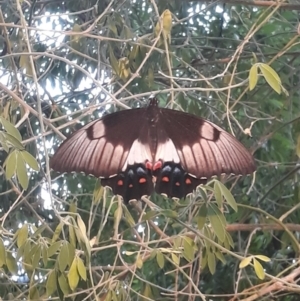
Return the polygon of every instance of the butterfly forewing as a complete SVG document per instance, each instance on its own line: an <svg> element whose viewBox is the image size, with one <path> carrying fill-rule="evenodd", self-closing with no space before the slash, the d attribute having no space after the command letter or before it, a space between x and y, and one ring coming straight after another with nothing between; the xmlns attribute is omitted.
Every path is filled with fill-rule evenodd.
<svg viewBox="0 0 300 301"><path fill-rule="evenodd" d="M76 132L63 142L51 160L51 166L54 170L62 172L82 172L93 175L97 177L108 178L121 172L123 168L126 169L126 161L129 153L135 141L142 137L147 136L147 133L143 133L143 128L140 126L143 122L145 109L131 109L104 116L102 119L91 122Z"/></svg>

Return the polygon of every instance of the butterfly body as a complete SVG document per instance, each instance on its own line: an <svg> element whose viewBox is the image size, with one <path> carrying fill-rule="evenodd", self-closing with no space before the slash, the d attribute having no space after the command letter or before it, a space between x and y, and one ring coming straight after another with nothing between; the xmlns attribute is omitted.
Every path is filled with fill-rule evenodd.
<svg viewBox="0 0 300 301"><path fill-rule="evenodd" d="M68 138L58 149L51 161L51 166L55 171L66 172L76 171L94 175L101 178L102 185L111 187L114 193L122 196L126 202L132 199L139 199L144 195L149 195L155 190L170 197L181 198L192 192L199 185L214 175L229 174L236 174L243 175L252 173L255 169L254 159L244 146L228 133L216 125L210 122L187 113L158 107L157 100L153 98L146 108L126 110L107 115L100 119L88 124Z"/></svg>

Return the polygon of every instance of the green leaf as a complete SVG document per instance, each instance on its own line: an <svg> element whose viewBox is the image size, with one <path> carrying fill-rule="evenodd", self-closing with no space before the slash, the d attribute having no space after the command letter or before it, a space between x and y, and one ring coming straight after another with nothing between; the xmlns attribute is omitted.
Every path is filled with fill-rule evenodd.
<svg viewBox="0 0 300 301"><path fill-rule="evenodd" d="M234 247L234 243L230 234L226 231L225 230L225 235L226 235L225 239L223 243L224 243L225 248L229 250L231 246L232 248Z"/></svg>
<svg viewBox="0 0 300 301"><path fill-rule="evenodd" d="M68 295L69 293L69 287L66 277L64 273L60 273L60 276L59 274L58 280L59 286L64 295Z"/></svg>
<svg viewBox="0 0 300 301"><path fill-rule="evenodd" d="M59 242L52 243L48 249L48 256L51 257L58 251L61 247L62 242L61 241L57 241Z"/></svg>
<svg viewBox="0 0 300 301"><path fill-rule="evenodd" d="M57 259L58 261L58 266L60 271L63 272L64 272L68 264L69 260L69 253L68 244L67 242L63 242L62 246Z"/></svg>
<svg viewBox="0 0 300 301"><path fill-rule="evenodd" d="M23 150L24 148L24 147L20 141L10 134L5 132L2 133L5 139L8 144L8 145L12 146L18 150Z"/></svg>
<svg viewBox="0 0 300 301"><path fill-rule="evenodd" d="M176 218L178 217L178 213L175 211L168 209L164 209L159 212L166 217L172 218Z"/></svg>
<svg viewBox="0 0 300 301"><path fill-rule="evenodd" d="M9 151L9 147L5 138L5 133L4 133L0 131L0 143L5 151L8 153Z"/></svg>
<svg viewBox="0 0 300 301"><path fill-rule="evenodd" d="M15 150L11 152L6 159L4 164L6 168L6 178L7 180L11 179L14 174L15 174L17 163L17 151Z"/></svg>
<svg viewBox="0 0 300 301"><path fill-rule="evenodd" d="M48 297L52 295L57 289L57 277L56 272L57 271L53 270L49 273L46 284L46 294Z"/></svg>
<svg viewBox="0 0 300 301"><path fill-rule="evenodd" d="M187 261L191 262L194 258L194 253L193 241L188 237L184 237L183 240L183 255Z"/></svg>
<svg viewBox="0 0 300 301"><path fill-rule="evenodd" d="M16 275L18 271L18 269L17 265L16 260L12 255L10 252L7 252L6 260L6 264L9 271L14 275Z"/></svg>
<svg viewBox="0 0 300 301"><path fill-rule="evenodd" d="M226 260L222 253L218 250L216 250L215 253L214 253L217 258L224 264L226 264Z"/></svg>
<svg viewBox="0 0 300 301"><path fill-rule="evenodd" d="M25 150L21 151L20 153L22 156L24 160L33 170L38 171L39 171L39 166L37 161L30 153Z"/></svg>
<svg viewBox="0 0 300 301"><path fill-rule="evenodd" d="M113 47L109 47L109 52L110 62L111 66L117 75L119 74L119 65L117 60L114 54L114 52L112 48Z"/></svg>
<svg viewBox="0 0 300 301"><path fill-rule="evenodd" d="M2 124L7 133L8 133L20 142L22 141L22 138L20 133L18 129L11 123L2 117L0 117L0 121Z"/></svg>
<svg viewBox="0 0 300 301"><path fill-rule="evenodd" d="M142 216L142 221L150 220L154 217L158 215L158 211L154 210L149 210L147 213Z"/></svg>
<svg viewBox="0 0 300 301"><path fill-rule="evenodd" d="M54 232L52 239L52 243L54 243L59 237L63 227L63 222L61 221L57 226Z"/></svg>
<svg viewBox="0 0 300 301"><path fill-rule="evenodd" d="M73 260L73 261L69 270L67 278L68 278L68 282L71 289L73 292L76 289L79 282L79 276L77 268L77 260L76 256Z"/></svg>
<svg viewBox="0 0 300 301"><path fill-rule="evenodd" d="M264 77L267 82L271 87L274 90L279 94L281 94L281 79L273 68L266 64L261 63L260 62L259 67Z"/></svg>
<svg viewBox="0 0 300 301"><path fill-rule="evenodd" d="M165 260L164 256L161 251L158 250L156 256L157 263L161 270L162 269L163 269L165 264Z"/></svg>
<svg viewBox="0 0 300 301"><path fill-rule="evenodd" d="M135 222L130 212L127 207L127 206L122 204L123 213L124 213L125 220L129 225L130 227L134 227L136 223Z"/></svg>
<svg viewBox="0 0 300 301"><path fill-rule="evenodd" d="M265 273L263 268L259 261L254 258L253 257L253 261L255 272L258 278L262 280L265 278Z"/></svg>
<svg viewBox="0 0 300 301"><path fill-rule="evenodd" d="M79 256L77 259L77 267L78 273L83 280L86 281L87 279L87 273L86 268L81 258Z"/></svg>
<svg viewBox="0 0 300 301"><path fill-rule="evenodd" d="M68 225L69 231L69 237L70 243L75 249L76 245L76 236L74 226L71 224Z"/></svg>
<svg viewBox="0 0 300 301"><path fill-rule="evenodd" d="M42 247L42 255L43 263L44 267L46 267L48 262L48 250L46 246L44 244Z"/></svg>
<svg viewBox="0 0 300 301"><path fill-rule="evenodd" d="M219 184L218 186L219 181L215 181L214 184L214 193L216 201L219 207L223 206L222 205L222 195L221 190Z"/></svg>
<svg viewBox="0 0 300 301"><path fill-rule="evenodd" d="M211 274L213 275L215 273L216 267L216 260L215 256L212 252L208 251L207 253L208 259L207 257L208 261L207 260L208 264L208 267L210 271Z"/></svg>
<svg viewBox="0 0 300 301"><path fill-rule="evenodd" d="M68 265L71 266L72 263L74 258L75 258L75 248L71 243L67 242L65 242L68 248L69 257L68 261Z"/></svg>
<svg viewBox="0 0 300 301"><path fill-rule="evenodd" d="M225 231L226 221L224 217L224 216L216 205L211 203L208 208L208 217L211 223L213 229L215 233L222 243L225 239Z"/></svg>
<svg viewBox="0 0 300 301"><path fill-rule="evenodd" d="M6 265L6 252L4 244L2 239L0 237L0 269L5 263Z"/></svg>
<svg viewBox="0 0 300 301"><path fill-rule="evenodd" d="M31 288L30 286L29 293L29 300L40 300L40 297L39 292L36 286L32 286Z"/></svg>
<svg viewBox="0 0 300 301"><path fill-rule="evenodd" d="M34 270L38 265L41 257L41 247L39 244L38 247L35 253L34 253L32 261L32 266Z"/></svg>
<svg viewBox="0 0 300 301"><path fill-rule="evenodd" d="M26 190L28 187L29 182L29 178L27 174L26 164L25 163L21 155L19 153L17 156L17 167L16 172L18 180L23 189Z"/></svg>
<svg viewBox="0 0 300 301"><path fill-rule="evenodd" d="M240 262L239 267L240 269L244 268L250 264L253 258L253 256L249 256L245 258Z"/></svg>
<svg viewBox="0 0 300 301"><path fill-rule="evenodd" d="M227 202L231 207L233 210L237 212L237 205L235 200L232 194L227 188L224 184L217 180L215 180L215 184L217 181L217 185L218 185L223 196Z"/></svg>
<svg viewBox="0 0 300 301"><path fill-rule="evenodd" d="M254 64L251 68L249 72L249 89L250 91L254 89L256 87L258 79L258 68L257 64Z"/></svg>
<svg viewBox="0 0 300 301"><path fill-rule="evenodd" d="M197 218L197 225L199 230L201 230L204 226L206 222L207 218L207 207L204 203L200 208Z"/></svg>
<svg viewBox="0 0 300 301"><path fill-rule="evenodd" d="M28 224L25 224L18 230L17 235L17 245L19 248L27 241L28 237Z"/></svg>

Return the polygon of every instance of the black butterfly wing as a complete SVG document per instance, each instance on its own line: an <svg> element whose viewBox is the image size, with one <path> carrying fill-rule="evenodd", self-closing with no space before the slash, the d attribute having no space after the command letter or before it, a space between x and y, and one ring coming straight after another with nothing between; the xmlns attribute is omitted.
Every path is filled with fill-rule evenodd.
<svg viewBox="0 0 300 301"><path fill-rule="evenodd" d="M164 132L159 135L166 137L170 141L169 148L166 152L173 152L172 148L176 149L179 158L173 155L174 159L164 163L162 168L156 175L157 178L155 190L159 193L167 194L168 196L180 198L191 192L199 185L205 183L206 179L223 174L229 174L244 175L252 173L256 169L254 159L247 149L234 137L213 123L189 114L173 110L165 109L160 109L160 115L158 127ZM158 154L157 160L161 159Z"/></svg>
<svg viewBox="0 0 300 301"><path fill-rule="evenodd" d="M152 177L148 170L142 167L147 160L152 161L150 149L147 143L148 135L148 130L145 115L146 109L142 108L122 111L104 116L102 119L91 122L76 132L64 141L50 161L51 168L60 172L82 172L96 176L101 178L102 185L112 187L114 193L122 195L126 201L132 198L139 198L143 195L150 195L153 189Z"/></svg>

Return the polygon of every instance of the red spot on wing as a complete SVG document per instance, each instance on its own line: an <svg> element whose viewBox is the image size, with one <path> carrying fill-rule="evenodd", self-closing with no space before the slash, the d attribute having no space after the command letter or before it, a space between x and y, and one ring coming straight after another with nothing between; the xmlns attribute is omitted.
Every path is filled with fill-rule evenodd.
<svg viewBox="0 0 300 301"><path fill-rule="evenodd" d="M151 162L147 161L145 165L148 170L152 170L153 166Z"/></svg>
<svg viewBox="0 0 300 301"><path fill-rule="evenodd" d="M117 185L119 186L123 186L124 183L123 180L118 180Z"/></svg>
<svg viewBox="0 0 300 301"><path fill-rule="evenodd" d="M146 178L140 178L139 181L140 184L146 183L147 182Z"/></svg>
<svg viewBox="0 0 300 301"><path fill-rule="evenodd" d="M158 169L161 169L162 167L162 162L160 161L159 161L155 162L155 163L152 170L154 171Z"/></svg>
<svg viewBox="0 0 300 301"><path fill-rule="evenodd" d="M169 177L165 176L166 177L162 177L162 180L161 178L162 182L169 182Z"/></svg>
<svg viewBox="0 0 300 301"><path fill-rule="evenodd" d="M185 181L186 184L189 185L192 183L190 179L188 177Z"/></svg>

